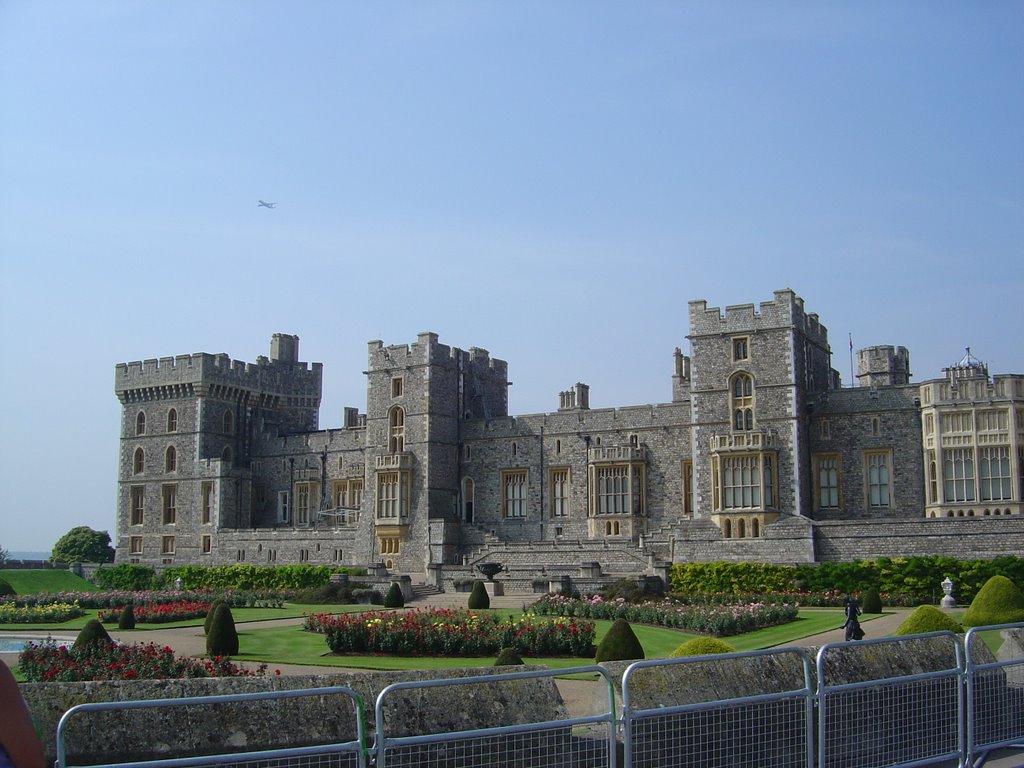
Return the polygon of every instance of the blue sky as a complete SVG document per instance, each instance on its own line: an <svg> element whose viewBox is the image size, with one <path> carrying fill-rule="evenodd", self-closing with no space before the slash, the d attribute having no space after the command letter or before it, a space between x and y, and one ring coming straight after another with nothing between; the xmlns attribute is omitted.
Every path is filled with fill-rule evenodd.
<svg viewBox="0 0 1024 768"><path fill-rule="evenodd" d="M579 380L590 384L593 408L670 401L673 348L686 348L687 301L699 298L716 307L770 300L774 289L791 286L830 330L834 366L850 384L848 344L908 346L915 382L936 377L968 347L996 373L1024 373L1020 304L1024 279L1024 8L1021 2L640 2L176 2L0 0L0 308L4 375L0 377L0 547L44 550L74 524L114 531L119 406L112 392L115 363L198 351L223 352L247 361L267 352L274 331L299 334L301 359L325 363L321 427L340 425L343 406L364 406L366 342L407 343L428 329L454 347L480 346L510 363L512 413L554 411L558 392ZM274 211L256 207L257 198L278 202Z"/></svg>

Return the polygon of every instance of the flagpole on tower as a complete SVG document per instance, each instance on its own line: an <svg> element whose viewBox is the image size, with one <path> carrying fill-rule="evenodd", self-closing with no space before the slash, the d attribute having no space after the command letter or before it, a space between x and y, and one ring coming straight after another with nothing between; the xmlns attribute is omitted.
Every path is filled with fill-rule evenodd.
<svg viewBox="0 0 1024 768"><path fill-rule="evenodd" d="M849 342L850 374L851 378L851 382L850 386L856 386L855 381L854 375L853 360L853 352L852 333L848 333Z"/></svg>

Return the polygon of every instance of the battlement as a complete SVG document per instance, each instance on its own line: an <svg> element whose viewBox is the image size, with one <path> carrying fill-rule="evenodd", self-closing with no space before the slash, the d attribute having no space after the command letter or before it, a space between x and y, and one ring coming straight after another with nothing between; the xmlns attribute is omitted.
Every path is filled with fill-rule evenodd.
<svg viewBox="0 0 1024 768"><path fill-rule="evenodd" d="M459 358L481 370L488 370L501 377L507 377L507 363L502 360L491 358L487 349L472 346L466 351L439 343L437 334L432 332L422 332L417 335L417 341L411 344L399 344L385 346L380 339L368 342L369 370L382 370L423 365L432 365L446 367L457 367Z"/></svg>
<svg viewBox="0 0 1024 768"><path fill-rule="evenodd" d="M322 364L290 361L290 359L270 359L261 356L255 364L233 359L226 354L195 353L190 355L183 355L120 363L115 366L115 391L119 396L126 391L191 384L196 385L218 384L254 391L319 398L322 386ZM294 343L288 352L297 354L297 337L286 337ZM283 335L275 333L275 342Z"/></svg>
<svg viewBox="0 0 1024 768"><path fill-rule="evenodd" d="M820 323L818 314L805 312L803 300L789 288L774 291L774 300L763 302L757 307L753 303L726 306L724 313L719 307L708 307L706 300L694 300L689 302L690 337L727 334L736 334L763 330L793 327L801 331L812 340L827 346L827 328Z"/></svg>
<svg viewBox="0 0 1024 768"><path fill-rule="evenodd" d="M905 346L879 345L857 350L857 377L859 385L871 387L908 384L911 378L909 352Z"/></svg>

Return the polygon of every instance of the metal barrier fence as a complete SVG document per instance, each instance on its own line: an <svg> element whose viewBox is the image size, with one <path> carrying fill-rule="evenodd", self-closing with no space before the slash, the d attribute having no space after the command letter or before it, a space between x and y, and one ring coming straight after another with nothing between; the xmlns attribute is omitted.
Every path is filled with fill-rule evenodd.
<svg viewBox="0 0 1024 768"><path fill-rule="evenodd" d="M383 689L375 701L373 746L367 749L367 727L360 697L348 687L336 687L209 697L86 704L69 709L57 728L57 768L70 768L65 746L69 724L85 713L94 713L88 727L103 727L103 713L119 713L144 733L158 733L161 720L135 721L136 711L172 707L243 707L219 714L224 723L243 715L245 705L263 700L339 694L353 711L330 725L348 740L316 746L180 757L166 744L153 758L104 763L113 768L197 768L201 766L236 766L240 768L553 768L618 768L618 734L621 727L623 768L723 768L736 765L781 768L884 768L950 764L979 767L993 751L1009 747L1024 750L1024 625L1020 624L973 628L963 639L949 632L824 645L813 663L806 650L795 648L635 662L622 673L622 708L617 712L614 679L605 667L595 666L394 683ZM594 714L570 718L554 691L554 678L569 675L597 677ZM998 661L982 643L985 631L1023 630ZM887 646L902 645L901 654L886 654ZM882 665L892 674L876 677Z"/></svg>
<svg viewBox="0 0 1024 768"><path fill-rule="evenodd" d="M519 673L493 674L453 679L395 683L385 688L378 697L375 710L376 736L374 747L377 768L493 768L616 768L616 720L614 710L614 687L607 671L598 665L567 670L547 670ZM554 677L568 673L598 675L607 689L607 710L589 717L570 718L566 716L537 720L535 711L525 711L520 705L529 699L529 684L545 680L553 687ZM415 715L418 694L453 686L478 687L451 699L475 702L476 710L472 719L477 726L488 715L502 714L515 724L461 730L458 726L459 717L447 717L447 726L442 732L426 723L419 723ZM519 711L508 711L504 701L519 702ZM519 689L506 699L505 688ZM440 703L433 697L434 707Z"/></svg>
<svg viewBox="0 0 1024 768"><path fill-rule="evenodd" d="M813 691L810 659L802 649L785 649L635 662L622 674L624 763L630 768L674 768L735 765L740 755L744 766L771 768L810 768L813 764ZM745 688L754 680L763 695L728 695L730 689Z"/></svg>
<svg viewBox="0 0 1024 768"><path fill-rule="evenodd" d="M1005 652L1003 660L992 660L983 640L983 633L1011 629L1024 629L1024 623L974 628L968 631L964 639L965 655L967 765L980 766L993 750L1009 747L1024 748L1024 638L1019 640Z"/></svg>
<svg viewBox="0 0 1024 768"><path fill-rule="evenodd" d="M950 631L903 637L828 644L819 649L816 666L818 681L818 755L820 768L870 768L874 766L925 765L961 759L964 749L961 724L965 718L963 687L963 652L959 638ZM884 646L914 644L913 664L891 676L880 679L863 676L860 661L884 656Z"/></svg>
<svg viewBox="0 0 1024 768"><path fill-rule="evenodd" d="M90 703L78 705L68 710L58 724L56 738L56 768L69 768L67 744L67 735L75 719L87 713L106 719L104 724L89 723L92 730L109 725L112 718L120 718L122 722L135 717L143 710L156 710L154 723L160 723L160 710L179 707L195 707L197 717L214 717L213 713L218 707L222 717L233 718L255 703L269 699L279 702L283 700L337 695L349 701L352 707L351 727L355 738L337 743L266 750L229 752L185 757L174 755L174 749L151 749L152 756L147 758L103 763L111 768L197 768L201 766L215 766L240 768L367 768L368 762L363 705L359 694L347 687L336 686L323 688L167 699ZM152 732L136 723L136 730L146 730L150 745L171 735L153 727ZM160 752L168 753L170 757L155 757ZM95 756L89 755L89 764L95 763Z"/></svg>

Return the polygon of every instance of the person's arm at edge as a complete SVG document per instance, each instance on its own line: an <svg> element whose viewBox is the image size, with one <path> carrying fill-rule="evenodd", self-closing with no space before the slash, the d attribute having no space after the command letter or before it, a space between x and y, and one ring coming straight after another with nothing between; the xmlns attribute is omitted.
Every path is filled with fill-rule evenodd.
<svg viewBox="0 0 1024 768"><path fill-rule="evenodd" d="M18 768L46 768L43 746L35 731L29 711L18 685L12 673L4 662L0 661L0 737L0 742L14 766Z"/></svg>

